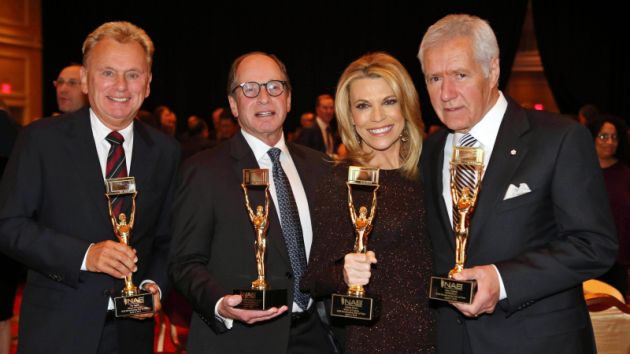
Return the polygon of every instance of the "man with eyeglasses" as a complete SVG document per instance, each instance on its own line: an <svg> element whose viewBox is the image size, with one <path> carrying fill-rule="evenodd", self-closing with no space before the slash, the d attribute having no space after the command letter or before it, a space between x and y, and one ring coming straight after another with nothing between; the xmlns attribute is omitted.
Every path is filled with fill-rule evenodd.
<svg viewBox="0 0 630 354"><path fill-rule="evenodd" d="M52 82L56 89L56 96L58 108L61 113L69 113L77 111L88 104L87 94L82 92L80 82L80 76L81 64L72 64L62 69L57 78L57 79Z"/></svg>
<svg viewBox="0 0 630 354"><path fill-rule="evenodd" d="M328 353L333 351L316 310L314 300L297 288L308 257L313 238L310 209L314 202L314 191L320 177L329 170L324 155L302 146L285 142L282 127L291 106L291 85L284 65L276 56L253 51L233 61L228 80L228 98L233 115L237 118L241 129L234 137L213 149L197 154L185 162L175 200L173 240L169 265L169 272L176 286L192 305L194 310L188 341L188 353ZM232 295L232 290L247 287L257 276L254 247L255 235L245 207L242 188L242 169L269 168L270 193L273 204L269 211L266 251L266 278L273 289L288 289L287 306L260 311L236 308L242 301L241 295ZM263 194L259 191L249 191L252 205L264 205Z"/></svg>

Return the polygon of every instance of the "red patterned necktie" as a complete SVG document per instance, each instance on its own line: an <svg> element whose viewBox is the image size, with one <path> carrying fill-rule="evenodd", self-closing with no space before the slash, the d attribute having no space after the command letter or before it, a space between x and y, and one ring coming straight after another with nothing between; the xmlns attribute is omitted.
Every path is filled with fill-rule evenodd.
<svg viewBox="0 0 630 354"><path fill-rule="evenodd" d="M125 177L127 177L127 171L125 153L122 145L124 141L123 135L116 131L112 131L105 139L111 144L107 159L106 172L106 179ZM124 198L117 196L112 199L112 206L116 219L122 210L123 203L123 199Z"/></svg>

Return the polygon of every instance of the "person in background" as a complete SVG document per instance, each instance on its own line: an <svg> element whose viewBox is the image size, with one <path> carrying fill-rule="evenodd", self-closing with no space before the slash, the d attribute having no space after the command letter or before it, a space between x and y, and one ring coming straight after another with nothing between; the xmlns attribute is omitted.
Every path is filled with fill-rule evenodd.
<svg viewBox="0 0 630 354"><path fill-rule="evenodd" d="M176 137L177 123L177 116L167 105L162 105L155 108L153 112L156 120L159 123L161 131L170 136Z"/></svg>
<svg viewBox="0 0 630 354"><path fill-rule="evenodd" d="M308 128L304 128L294 142L304 145L327 154L329 156L334 156L339 143L336 132L331 125L334 118L334 100L332 96L328 94L322 94L317 97L315 109L316 116L315 120L315 124Z"/></svg>
<svg viewBox="0 0 630 354"><path fill-rule="evenodd" d="M308 128L314 125L315 119L315 114L312 112L304 112L300 117L300 124L294 131L289 133L287 137L287 141L291 142L295 141L299 136L304 128Z"/></svg>
<svg viewBox="0 0 630 354"><path fill-rule="evenodd" d="M604 177L609 201L616 227L619 245L619 249L616 262L608 272L598 278L618 289L626 299L628 295L628 269L630 269L630 168L628 164L628 141L624 133L628 128L620 117L609 115L599 115L598 119L592 120L588 127L593 136L595 148Z"/></svg>
<svg viewBox="0 0 630 354"><path fill-rule="evenodd" d="M463 271L454 275L457 280L477 280L477 291L472 304L436 302L438 353L596 353L592 328L582 289L582 282L602 274L612 265L617 251L617 242L604 184L590 135L585 127L569 119L548 112L525 110L498 89L500 72L498 43L490 25L478 17L461 14L446 16L429 27L422 40L418 54L430 100L437 115L447 128L431 135L424 144L421 162L421 171L426 190L427 224L433 247L436 275L446 275L455 263L455 241L449 165L455 145L478 147L484 151L484 170L475 209L470 221L466 263Z"/></svg>
<svg viewBox="0 0 630 354"><path fill-rule="evenodd" d="M135 118L157 129L160 129L160 126L152 112L146 110L140 109L137 114Z"/></svg>
<svg viewBox="0 0 630 354"><path fill-rule="evenodd" d="M347 160L335 167L333 173L323 178L317 190L318 197L314 214L316 239L314 243L307 274L301 284L315 296L329 298L331 293L345 294L349 285L366 285L367 292L378 298L382 312L376 320L368 323L349 323L346 329L345 353L435 353L434 321L427 296L432 267L430 242L425 231L425 216L422 185L419 179L418 163L422 145L422 123L418 96L411 78L401 63L387 53L377 52L362 56L348 66L340 77L335 100L337 117L342 140L348 151ZM355 233L348 211L348 194L346 184L349 165L367 166L380 169L380 185L371 233L367 238L367 254L354 253ZM372 204L372 189L353 188L354 213L359 213L359 206L365 206L369 210Z"/></svg>
<svg viewBox="0 0 630 354"><path fill-rule="evenodd" d="M61 113L68 113L77 111L88 104L88 99L86 94L81 89L80 75L81 65L79 64L72 64L62 69L57 78L53 83L56 89L56 97L58 108Z"/></svg>
<svg viewBox="0 0 630 354"><path fill-rule="evenodd" d="M215 142L208 139L209 133L208 127L205 121L200 119L196 119L193 123L188 132L188 138L181 143L182 157L182 161L195 154L200 151L214 147L216 144Z"/></svg>
<svg viewBox="0 0 630 354"><path fill-rule="evenodd" d="M227 111L223 111L220 115L218 123L216 130L216 138L215 143L219 143L228 140L235 135L238 130L238 125L234 117L231 113Z"/></svg>
<svg viewBox="0 0 630 354"><path fill-rule="evenodd" d="M223 107L217 107L212 111L211 116L211 120L212 126L210 127L209 136L210 140L216 140L216 135L219 125L220 118L223 113L227 110Z"/></svg>
<svg viewBox="0 0 630 354"><path fill-rule="evenodd" d="M599 109L595 105L591 104L586 104L579 109L578 114L578 122L584 126L588 126L594 123L597 118L599 114Z"/></svg>
<svg viewBox="0 0 630 354"><path fill-rule="evenodd" d="M0 251L23 263L29 269L20 311L18 353L153 353L154 313L137 314L127 318L115 318L112 298L120 296L124 284L123 277L133 275L135 284L151 293L156 311L161 310L160 291L168 291L166 263L170 238L170 212L180 153L177 141L134 118L150 90L153 43L145 31L128 22L107 22L87 36L83 44L83 66L81 70L81 89L88 95L90 106L52 119L38 120L22 130L5 171L0 188ZM107 178L133 176L137 187L135 223L129 246L117 240L109 214L104 185ZM127 213L132 209L130 198L117 198L113 207Z"/></svg>
<svg viewBox="0 0 630 354"><path fill-rule="evenodd" d="M329 353L333 350L315 308L315 304L308 294L298 290L298 285L305 268L313 236L310 214L317 182L327 171L324 155L299 145L284 143L283 124L291 107L291 84L284 64L275 56L258 51L239 56L233 63L228 78L227 92L231 110L241 126L239 133L213 149L206 150L188 159L183 166L174 209L174 234L169 262L169 272L178 290L188 299L194 310L188 341L187 353ZM234 289L248 288L257 275L254 247L255 236L253 227L247 212L242 187L243 169L269 169L270 192L273 203L268 215L267 252L265 272L267 281L276 289L287 289L287 305L263 310L250 310L237 308L243 299L240 295L232 295ZM265 205L260 191L249 191L252 205Z"/></svg>

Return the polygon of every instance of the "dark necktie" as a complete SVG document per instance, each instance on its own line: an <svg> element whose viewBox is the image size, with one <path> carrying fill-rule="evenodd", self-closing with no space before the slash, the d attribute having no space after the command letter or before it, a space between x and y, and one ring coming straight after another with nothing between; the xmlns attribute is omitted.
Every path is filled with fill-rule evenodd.
<svg viewBox="0 0 630 354"><path fill-rule="evenodd" d="M455 181L456 189L461 192L464 187L468 187L472 192L476 183L476 174L474 168L471 166L461 165L457 165L456 168ZM458 146L469 147L473 147L478 142L473 136L467 133L459 139ZM456 208L453 208L453 225L457 225L459 221L459 214Z"/></svg>
<svg viewBox="0 0 630 354"><path fill-rule="evenodd" d="M124 141L123 135L116 131L112 131L105 139L111 144L110 149L108 153L106 169L106 179L125 177L127 177L127 171L125 153L122 145ZM123 198L121 197L117 196L112 199L112 207L116 218L119 215L122 209L123 203Z"/></svg>
<svg viewBox="0 0 630 354"><path fill-rule="evenodd" d="M326 148L326 152L329 156L333 154L334 147L332 131L330 125L326 127L326 143L325 141Z"/></svg>
<svg viewBox="0 0 630 354"><path fill-rule="evenodd" d="M288 252L293 273L293 279L294 301L303 311L307 309L309 301L309 295L301 292L299 289L299 284L302 277L306 270L307 262L304 243L299 215L297 207L289 181L281 165L280 160L281 149L275 148L271 148L268 152L273 164L272 173L278 202L280 211L281 227L285 242Z"/></svg>

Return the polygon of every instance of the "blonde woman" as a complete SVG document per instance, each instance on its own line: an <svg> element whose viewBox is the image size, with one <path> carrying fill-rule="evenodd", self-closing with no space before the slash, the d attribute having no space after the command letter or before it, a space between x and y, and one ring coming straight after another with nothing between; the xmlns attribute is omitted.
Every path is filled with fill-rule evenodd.
<svg viewBox="0 0 630 354"><path fill-rule="evenodd" d="M349 285L365 285L368 295L379 299L381 309L379 317L369 322L355 320L347 325L345 353L377 352L406 353L434 353L434 322L429 310L427 296L432 264L430 245L425 232L425 212L423 206L423 188L418 178L418 163L422 142L422 124L418 96L410 76L400 62L385 52L364 55L349 65L341 76L337 88L335 106L341 137L347 150L347 158L336 167L331 175L323 180L318 192L320 198L315 207L314 241L307 274L302 282L302 287L311 289L314 296L327 297L332 293L344 293ZM368 253L352 253L355 240L353 227L347 207L346 177L348 164L380 168L380 186L378 193L378 204L372 224L373 229L367 240ZM371 206L372 190L356 188L353 192L354 206Z"/></svg>

